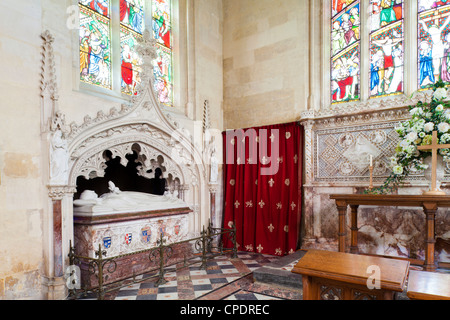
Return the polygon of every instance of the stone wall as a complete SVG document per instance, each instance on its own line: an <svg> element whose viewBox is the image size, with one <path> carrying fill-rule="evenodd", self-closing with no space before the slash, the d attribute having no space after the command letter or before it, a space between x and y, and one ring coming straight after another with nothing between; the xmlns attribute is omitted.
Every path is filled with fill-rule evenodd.
<svg viewBox="0 0 450 320"><path fill-rule="evenodd" d="M298 120L302 111L306 109L308 97L309 63L309 1L301 0L274 1L270 0L227 0L223 2L224 18L224 108L225 128L231 129L290 122Z"/></svg>
<svg viewBox="0 0 450 320"><path fill-rule="evenodd" d="M0 197L0 298L39 298L41 290L40 272L44 266L42 259L43 218L45 201L41 177L42 171L40 140L40 117L39 102L41 43L41 1L26 0L24 1L2 1L0 5L0 20L2 21L0 31L0 65L3 76L0 81L1 110L0 125L0 172L1 176Z"/></svg>
<svg viewBox="0 0 450 320"><path fill-rule="evenodd" d="M0 19L2 27L0 31L0 66L5 76L0 80L0 89L2 112L0 119L0 299L64 299L64 292L52 293L55 282L53 275L53 262L52 205L47 186L49 165L47 137L41 134L49 127L46 122L54 107L58 107L65 116L68 124L73 123L80 125L102 114L108 114L113 107L119 111L128 100L81 86L79 80L79 56L78 31L74 26L74 11L77 7L77 0L25 0L21 1L3 0L0 4ZM192 120L201 121L204 101L209 100L211 121L215 128L223 130L222 101L222 0L194 1L174 0L176 22L174 26L179 37L175 39L175 80L177 88L174 111L187 116ZM49 60L41 36L47 29L53 37L51 62ZM49 79L53 81L55 97L41 96L48 84ZM73 224L71 217L63 217L62 228L70 231ZM43 77L44 70L54 72L51 78ZM63 246L71 238L69 233L63 236ZM59 287L64 289L64 282L59 278Z"/></svg>

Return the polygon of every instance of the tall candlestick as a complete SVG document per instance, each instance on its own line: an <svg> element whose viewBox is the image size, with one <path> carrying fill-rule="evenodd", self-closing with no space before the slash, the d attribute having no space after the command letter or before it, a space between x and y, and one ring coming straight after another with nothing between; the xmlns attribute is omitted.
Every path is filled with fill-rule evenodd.
<svg viewBox="0 0 450 320"><path fill-rule="evenodd" d="M370 174L369 189L373 189L373 171L374 169L372 165L369 168Z"/></svg>

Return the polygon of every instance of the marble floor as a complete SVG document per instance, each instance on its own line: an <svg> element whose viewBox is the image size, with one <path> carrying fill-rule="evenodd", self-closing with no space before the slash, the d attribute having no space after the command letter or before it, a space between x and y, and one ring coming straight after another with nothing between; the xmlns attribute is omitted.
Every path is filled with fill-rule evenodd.
<svg viewBox="0 0 450 320"><path fill-rule="evenodd" d="M105 300L297 300L302 298L301 290L256 282L253 276L253 272L280 260L280 257L271 256L253 253L240 252L237 259L233 259L229 256L216 257L214 260L208 261L206 270L200 268L200 262L187 267L168 269L165 275L166 284L155 286L156 279L151 274L145 274L135 278L139 283L134 283L115 291L106 294ZM95 300L96 296L90 296L83 298L83 300Z"/></svg>
<svg viewBox="0 0 450 320"><path fill-rule="evenodd" d="M117 290L109 292L105 295L105 300L180 300L185 301L190 300L209 301L230 300L240 301L269 300L303 300L301 275L292 273L291 269L305 253L305 251L298 251L292 255L284 257L279 257L247 252L239 252L238 257L234 259L229 256L221 256L207 262L207 270L200 268L200 262L190 266L167 269L165 276L166 284L156 286L154 274L145 274L136 278L136 283L131 283ZM405 292L398 294L397 300L409 300ZM82 300L97 300L94 295L82 298ZM421 267L411 266L411 269L421 270ZM436 271L450 273L450 269Z"/></svg>

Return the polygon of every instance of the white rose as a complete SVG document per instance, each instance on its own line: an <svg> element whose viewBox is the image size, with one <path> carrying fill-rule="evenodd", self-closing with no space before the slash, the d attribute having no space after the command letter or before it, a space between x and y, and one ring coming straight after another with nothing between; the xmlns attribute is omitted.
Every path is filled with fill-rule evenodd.
<svg viewBox="0 0 450 320"><path fill-rule="evenodd" d="M410 112L410 114L413 116L419 116L423 114L423 110L421 108L417 107L413 108Z"/></svg>
<svg viewBox="0 0 450 320"><path fill-rule="evenodd" d="M444 88L438 88L435 92L433 96L435 99L439 100L446 99L447 97L447 90Z"/></svg>
<svg viewBox="0 0 450 320"><path fill-rule="evenodd" d="M418 139L418 134L415 132L411 132L406 136L406 140L407 139L411 141L414 141Z"/></svg>
<svg viewBox="0 0 450 320"><path fill-rule="evenodd" d="M411 141L410 141L406 139L404 140L402 140L399 144L400 147L405 150L407 148L411 145Z"/></svg>
<svg viewBox="0 0 450 320"><path fill-rule="evenodd" d="M393 172L398 175L401 175L403 172L403 167L401 166L396 166L393 168Z"/></svg>
<svg viewBox="0 0 450 320"><path fill-rule="evenodd" d="M430 132L434 130L434 123L430 122L428 124L427 122L424 126L425 133L426 132Z"/></svg>
<svg viewBox="0 0 450 320"><path fill-rule="evenodd" d="M438 130L442 133L447 133L450 129L450 124L443 122L438 125Z"/></svg>
<svg viewBox="0 0 450 320"><path fill-rule="evenodd" d="M444 106L441 104L437 106L436 109L437 112L442 112L444 110Z"/></svg>

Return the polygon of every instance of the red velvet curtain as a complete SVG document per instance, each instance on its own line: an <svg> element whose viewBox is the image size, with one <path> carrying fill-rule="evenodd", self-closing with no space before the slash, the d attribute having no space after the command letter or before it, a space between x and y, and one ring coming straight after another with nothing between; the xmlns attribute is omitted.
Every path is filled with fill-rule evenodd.
<svg viewBox="0 0 450 320"><path fill-rule="evenodd" d="M303 128L297 123L285 124L229 131L223 133L224 160L224 215L223 220L224 228L228 228L235 224L237 231L236 239L239 251L256 252L265 254L282 256L296 252L299 232L302 202L301 195L302 184L303 134ZM224 244L227 248L232 245L229 240L224 239Z"/></svg>

